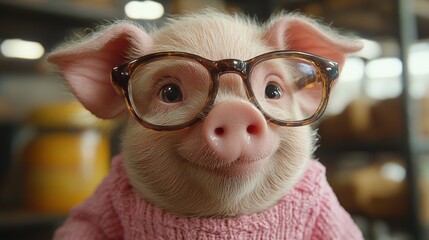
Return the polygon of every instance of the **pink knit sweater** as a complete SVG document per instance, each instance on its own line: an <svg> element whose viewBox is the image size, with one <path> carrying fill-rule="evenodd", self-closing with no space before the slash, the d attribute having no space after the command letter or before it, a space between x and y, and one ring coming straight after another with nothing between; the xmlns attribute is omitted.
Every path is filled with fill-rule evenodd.
<svg viewBox="0 0 429 240"><path fill-rule="evenodd" d="M54 239L146 239L150 240L157 239L273 239L337 239L346 240L362 239L362 235L347 212L341 207L326 180L324 167L318 161L312 161L302 178L287 195L282 198L279 203L263 212L250 215L245 215L232 218L189 218L177 216L164 211L147 203L133 192L122 163L122 159L119 155L113 161L111 173L103 182L92 196L79 206L73 209L68 219L62 227L57 230Z"/></svg>

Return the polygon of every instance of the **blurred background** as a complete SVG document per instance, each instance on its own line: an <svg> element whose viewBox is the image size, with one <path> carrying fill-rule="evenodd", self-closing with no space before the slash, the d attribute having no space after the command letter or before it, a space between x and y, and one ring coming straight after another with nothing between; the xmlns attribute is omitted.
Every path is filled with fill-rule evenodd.
<svg viewBox="0 0 429 240"><path fill-rule="evenodd" d="M327 167L328 178L341 203L352 215L367 239L429 239L429 0L226 0L167 0L145 1L107 0L0 0L0 239L50 239L55 228L63 222L69 209L89 195L109 170L109 158L118 151L117 133L121 124L96 119L76 103L60 79L47 71L43 59L54 47L68 39L91 32L98 24L126 18L133 19L145 26L161 26L168 16L207 7L222 8L232 12L240 11L256 17L261 21L281 10L302 12L320 19L346 34L358 35L364 39L365 49L347 59L343 72L331 96L329 107L323 119L317 125L321 138L316 155Z"/></svg>

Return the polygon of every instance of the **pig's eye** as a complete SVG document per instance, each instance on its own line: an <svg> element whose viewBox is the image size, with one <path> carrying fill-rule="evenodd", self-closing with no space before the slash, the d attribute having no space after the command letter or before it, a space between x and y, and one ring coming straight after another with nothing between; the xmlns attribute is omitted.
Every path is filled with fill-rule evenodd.
<svg viewBox="0 0 429 240"><path fill-rule="evenodd" d="M265 90L265 97L269 99L278 99L280 98L282 93L281 94L281 89L277 84L273 82L269 82L266 87Z"/></svg>
<svg viewBox="0 0 429 240"><path fill-rule="evenodd" d="M169 84L162 87L159 94L161 100L166 103L174 103L183 101L183 98L181 90L179 86L175 84Z"/></svg>

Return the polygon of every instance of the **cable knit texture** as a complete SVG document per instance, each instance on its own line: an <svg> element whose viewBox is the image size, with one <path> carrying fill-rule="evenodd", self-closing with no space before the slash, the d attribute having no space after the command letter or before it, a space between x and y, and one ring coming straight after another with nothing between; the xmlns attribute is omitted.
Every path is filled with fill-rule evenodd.
<svg viewBox="0 0 429 240"><path fill-rule="evenodd" d="M280 200L278 204L260 213L240 216L233 218L189 218L173 215L147 203L133 192L124 168L122 157L118 156L113 159L111 173L98 188L93 196L72 210L69 217L65 223L55 234L54 239L146 239L150 240L159 239L281 239L319 239L323 240L336 239L363 239L362 235L350 216L339 204L325 177L325 169L318 161L312 161L301 180L297 183L291 191Z"/></svg>

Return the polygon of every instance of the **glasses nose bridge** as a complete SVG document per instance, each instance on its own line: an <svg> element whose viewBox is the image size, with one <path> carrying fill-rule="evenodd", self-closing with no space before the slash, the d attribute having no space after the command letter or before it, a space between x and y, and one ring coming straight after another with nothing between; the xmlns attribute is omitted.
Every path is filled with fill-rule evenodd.
<svg viewBox="0 0 429 240"><path fill-rule="evenodd" d="M240 92L240 96L247 97L250 101L252 98L252 92L251 88L248 84L249 64L247 61L243 61L238 59L224 59L215 62L216 68L217 68L216 72L217 84L220 84L221 76L228 74L238 75L239 79L241 79L240 83L237 82L238 79L232 80L231 84L237 84L242 87L243 92ZM215 99L217 96L217 90L216 88ZM224 80L229 79L233 79L229 77L228 78L224 78Z"/></svg>
<svg viewBox="0 0 429 240"><path fill-rule="evenodd" d="M234 73L239 75L243 80L246 76L247 72L247 63L244 61L236 59L224 59L216 62L216 65L218 69L218 74L219 78L222 75L229 73Z"/></svg>

